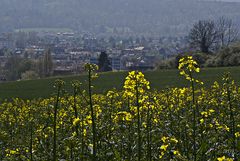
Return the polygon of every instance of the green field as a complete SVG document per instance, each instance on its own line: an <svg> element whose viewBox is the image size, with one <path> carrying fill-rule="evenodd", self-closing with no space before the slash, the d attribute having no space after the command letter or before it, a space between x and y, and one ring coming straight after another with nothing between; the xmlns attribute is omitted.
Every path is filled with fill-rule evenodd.
<svg viewBox="0 0 240 161"><path fill-rule="evenodd" d="M0 84L0 99L6 99L16 97L27 99L37 98L41 97L45 98L51 96L54 92L53 86L55 78L50 78L48 79L41 79L37 80L23 81L3 83ZM145 76L150 82L152 89L156 89L160 90L169 87L183 87L188 85L184 78L185 77L180 76L178 70L160 70L158 71L154 71L144 72ZM94 92L98 93L105 92L113 88L122 89L123 84L124 80L127 75L127 72L111 72L99 74L99 76L94 82ZM222 76L226 72L230 72L233 79L234 79L238 85L240 81L240 67L227 67L223 68L207 68L203 69L196 77L200 80L204 82L204 86L208 87L215 81L221 81ZM73 80L79 80L83 83L82 88L84 89L87 84L86 79L86 75L80 75L78 76L68 76L62 78L66 83L64 88L69 92L73 91L72 90L70 83Z"/></svg>

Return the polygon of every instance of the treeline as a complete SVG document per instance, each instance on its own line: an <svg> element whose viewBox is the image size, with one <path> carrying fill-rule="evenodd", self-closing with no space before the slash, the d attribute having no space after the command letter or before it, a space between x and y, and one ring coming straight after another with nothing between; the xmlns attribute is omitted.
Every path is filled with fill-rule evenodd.
<svg viewBox="0 0 240 161"><path fill-rule="evenodd" d="M240 49L239 34L238 25L234 24L232 20L222 17L216 21L210 20L201 20L194 24L188 35L188 48L183 51L184 52L179 53L175 56L163 61L159 62L158 68L177 68L179 59L184 56L189 55L193 56L196 61L198 62L201 67L207 67L230 66L236 66L240 65Z"/></svg>
<svg viewBox="0 0 240 161"><path fill-rule="evenodd" d="M8 59L4 66L4 67L1 68L1 72L4 76L5 74L5 79L9 81L16 80L20 80L18 79L24 80L42 78L47 77L52 75L53 73L53 63L50 49L46 49L45 53L44 53L43 57L42 57L38 59L28 59L28 55L26 52L23 57L17 56L10 53L10 56L9 54Z"/></svg>
<svg viewBox="0 0 240 161"><path fill-rule="evenodd" d="M26 51L23 57L21 56L14 55L10 53L8 57L8 59L3 68L0 68L0 75L2 74L4 75L6 80L8 81L21 80L26 80L42 78L49 77L53 75L54 75L54 65L51 54L51 50L50 49L46 49L43 56L37 59L30 59L28 58L28 54ZM106 52L101 52L98 59L98 65L99 67L98 72L101 72L112 71L112 69L110 61Z"/></svg>

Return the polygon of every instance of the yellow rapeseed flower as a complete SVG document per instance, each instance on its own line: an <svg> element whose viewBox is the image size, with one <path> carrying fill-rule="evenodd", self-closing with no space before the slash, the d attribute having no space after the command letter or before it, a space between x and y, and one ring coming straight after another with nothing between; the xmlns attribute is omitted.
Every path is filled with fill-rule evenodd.
<svg viewBox="0 0 240 161"><path fill-rule="evenodd" d="M193 60L192 56L189 56L182 58L179 60L179 64L178 68L180 71L180 75L181 75L185 76L186 80L190 80L189 81L198 83L202 84L204 83L200 81L193 78L192 73L193 75L193 72L199 73L200 72L200 68L198 66L197 62L194 60Z"/></svg>
<svg viewBox="0 0 240 161"><path fill-rule="evenodd" d="M240 137L240 132L236 132L235 135L236 138Z"/></svg>
<svg viewBox="0 0 240 161"><path fill-rule="evenodd" d="M80 119L79 118L75 118L73 122L74 127L75 126L80 123Z"/></svg>
<svg viewBox="0 0 240 161"><path fill-rule="evenodd" d="M228 158L224 156L217 158L218 161L233 161L233 159L232 158Z"/></svg>
<svg viewBox="0 0 240 161"><path fill-rule="evenodd" d="M166 148L170 145L163 145L159 148L165 151L168 149Z"/></svg>

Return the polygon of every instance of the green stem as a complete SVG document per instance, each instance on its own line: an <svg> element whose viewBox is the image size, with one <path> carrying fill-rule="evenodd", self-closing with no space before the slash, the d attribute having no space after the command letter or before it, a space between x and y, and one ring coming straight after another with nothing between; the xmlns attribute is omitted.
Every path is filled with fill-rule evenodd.
<svg viewBox="0 0 240 161"><path fill-rule="evenodd" d="M128 155L128 160L131 160L132 156L132 147L131 149L132 143L132 130L131 132L132 123L129 123L128 130L128 151L127 149ZM128 96L128 100L127 105L129 111L130 109L130 99Z"/></svg>
<svg viewBox="0 0 240 161"><path fill-rule="evenodd" d="M97 154L96 143L96 131L95 118L93 106L92 97L92 80L91 76L92 78L92 73L91 73L92 71L91 66L88 71L88 79L89 87L88 85L89 97L89 102L91 113L92 125L93 141L92 139L93 143L93 156L92 160L95 161L96 159Z"/></svg>
<svg viewBox="0 0 240 161"><path fill-rule="evenodd" d="M231 99L231 95L229 87L229 81L227 78L227 97L229 105L230 111L231 128L231 135L233 142L232 146L234 154L234 158L237 156L235 156L236 154L236 144L235 129L235 121L233 109Z"/></svg>
<svg viewBox="0 0 240 161"><path fill-rule="evenodd" d="M139 97L138 82L136 79L136 88L135 86L136 94L136 98L137 114L137 120L138 126L137 126L138 142L138 161L142 160L141 159L141 131L140 127L141 125L140 114L140 110Z"/></svg>
<svg viewBox="0 0 240 161"><path fill-rule="evenodd" d="M84 132L83 119L83 115L82 113L81 122L82 120L81 126L82 124L81 131L81 148L82 156L81 160L83 161L84 159Z"/></svg>
<svg viewBox="0 0 240 161"><path fill-rule="evenodd" d="M30 148L29 146L30 152L30 161L33 161L33 147L32 149L33 145L33 133L32 122L30 125Z"/></svg>
<svg viewBox="0 0 240 161"><path fill-rule="evenodd" d="M76 97L77 93L77 89L75 86L74 91L74 107L73 105L74 110L74 114L76 119L78 118L78 114L76 105L77 103ZM78 137L78 130L79 126L78 123L75 127L75 130Z"/></svg>
<svg viewBox="0 0 240 161"><path fill-rule="evenodd" d="M57 156L56 152L57 146L56 142L57 142L56 126L57 118L57 112L59 101L60 91L61 87L59 84L57 91L57 95L56 102L54 108L54 124L53 129L54 127L54 132L53 147L53 161L57 161Z"/></svg>
<svg viewBox="0 0 240 161"><path fill-rule="evenodd" d="M190 74L189 73L191 79L192 95L192 100L193 116L193 151L194 161L198 160L197 159L196 146L196 113L195 98L195 91L194 82L191 71Z"/></svg>
<svg viewBox="0 0 240 161"><path fill-rule="evenodd" d="M152 156L151 152L152 154L151 149L151 129L152 131L151 127L152 129L151 124L151 113L150 108L148 105L147 118L147 159L148 161L152 161Z"/></svg>

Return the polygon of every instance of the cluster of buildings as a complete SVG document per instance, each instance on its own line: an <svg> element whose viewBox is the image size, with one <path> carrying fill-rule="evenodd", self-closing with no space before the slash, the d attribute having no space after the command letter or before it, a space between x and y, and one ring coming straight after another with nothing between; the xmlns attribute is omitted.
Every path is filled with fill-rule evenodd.
<svg viewBox="0 0 240 161"><path fill-rule="evenodd" d="M88 35L80 35L70 32L66 32L52 33L48 32L44 33L27 33L20 32L0 35L0 66L3 67L7 60L10 54L32 60L37 60L43 57L45 50L49 48L51 49L51 54L54 67L54 74L74 74L82 72L85 63L93 63L98 64L98 59L101 52L105 51L108 55L111 64L112 70L116 71L123 70L151 70L155 68L157 62L165 57L177 52L178 48L164 48L162 44L169 44L167 43L173 39L168 40L167 38L163 39L148 40L144 39L144 42L139 40L137 41L131 39L126 41L117 39L109 38L110 39L98 38L98 39ZM178 41L183 41L176 39L174 46L177 46Z"/></svg>
<svg viewBox="0 0 240 161"><path fill-rule="evenodd" d="M155 65L156 62L157 64L157 60L156 56L149 56L148 57L147 52L142 46L142 50L136 49L112 50L106 50L105 52L107 53L110 64L113 71L128 70L150 70L154 69ZM61 53L56 53L56 52L53 48L52 54L52 58L54 65L54 73L57 74L75 74L80 73L84 71L84 64L87 63L98 64L99 57L102 51L87 51L79 49L69 50L65 52ZM36 51L43 51L40 55L44 54L44 50L42 49L37 49ZM36 55L40 53L36 52Z"/></svg>

